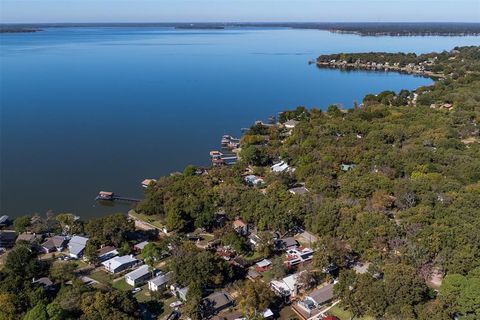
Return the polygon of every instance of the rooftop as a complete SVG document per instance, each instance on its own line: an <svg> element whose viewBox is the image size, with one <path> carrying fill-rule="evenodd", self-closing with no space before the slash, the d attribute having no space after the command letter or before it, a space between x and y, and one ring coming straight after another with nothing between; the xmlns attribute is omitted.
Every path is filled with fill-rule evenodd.
<svg viewBox="0 0 480 320"><path fill-rule="evenodd" d="M227 292L223 291L219 291L211 294L204 299L206 301L210 302L214 308L219 309L221 309L227 306L233 302L232 298L229 296Z"/></svg>
<svg viewBox="0 0 480 320"><path fill-rule="evenodd" d="M118 256L108 260L102 262L102 266L103 265L111 270L113 270L119 267L124 264L134 262L138 260L131 255L125 255L123 256Z"/></svg>
<svg viewBox="0 0 480 320"><path fill-rule="evenodd" d="M69 245L73 244L77 244L85 246L88 240L88 238L79 236L73 236L70 240Z"/></svg>
<svg viewBox="0 0 480 320"><path fill-rule="evenodd" d="M154 278L149 281L157 286L160 286L167 283L170 280L171 276L171 272L165 274L161 274Z"/></svg>
<svg viewBox="0 0 480 320"><path fill-rule="evenodd" d="M334 284L332 283L324 286L311 292L308 296L309 297L318 305L324 304L325 303L333 299L333 290Z"/></svg>
<svg viewBox="0 0 480 320"><path fill-rule="evenodd" d="M138 279L146 275L150 272L149 267L148 265L143 265L138 268L125 275L125 277L134 280Z"/></svg>
<svg viewBox="0 0 480 320"><path fill-rule="evenodd" d="M144 242L141 242L133 246L137 249L142 250L143 250L143 248L150 242L146 241L142 241Z"/></svg>
<svg viewBox="0 0 480 320"><path fill-rule="evenodd" d="M97 250L98 255L101 256L116 250L116 248L112 246L105 246Z"/></svg>

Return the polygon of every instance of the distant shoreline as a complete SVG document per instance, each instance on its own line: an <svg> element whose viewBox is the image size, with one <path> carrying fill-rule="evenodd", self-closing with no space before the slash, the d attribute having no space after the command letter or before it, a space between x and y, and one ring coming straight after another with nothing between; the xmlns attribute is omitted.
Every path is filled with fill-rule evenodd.
<svg viewBox="0 0 480 320"><path fill-rule="evenodd" d="M320 30L344 34L352 34L362 36L480 36L480 23L230 23L225 23L52 23L38 24L30 23L8 24L0 24L0 33L12 33L35 32L42 31L42 28L90 27L159 27L179 29L204 30L219 30L242 27L259 28L263 27Z"/></svg>
<svg viewBox="0 0 480 320"><path fill-rule="evenodd" d="M0 26L0 33L32 33L42 31L41 29L35 28L23 28L13 27L11 28L2 26L1 28Z"/></svg>

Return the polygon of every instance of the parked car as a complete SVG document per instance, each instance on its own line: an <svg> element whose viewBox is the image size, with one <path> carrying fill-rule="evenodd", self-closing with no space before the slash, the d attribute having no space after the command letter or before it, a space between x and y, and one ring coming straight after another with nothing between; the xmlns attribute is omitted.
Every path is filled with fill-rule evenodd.
<svg viewBox="0 0 480 320"><path fill-rule="evenodd" d="M134 294L138 292L141 291L141 288L137 287L138 288L135 288L131 291L133 295Z"/></svg>
<svg viewBox="0 0 480 320"><path fill-rule="evenodd" d="M181 306L183 303L180 301L175 301L169 304L171 305L168 305L172 308L175 308Z"/></svg>

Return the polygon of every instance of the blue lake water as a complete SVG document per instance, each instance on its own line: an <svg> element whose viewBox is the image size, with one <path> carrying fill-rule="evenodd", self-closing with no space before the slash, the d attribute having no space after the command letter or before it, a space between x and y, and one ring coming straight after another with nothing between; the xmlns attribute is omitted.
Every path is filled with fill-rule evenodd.
<svg viewBox="0 0 480 320"><path fill-rule="evenodd" d="M348 107L368 93L386 90L412 89L431 83L430 79L393 73L361 72L343 72L335 70L321 70L306 62L324 53L376 51L412 51L417 53L451 49L455 46L479 44L479 37L363 37L330 33L326 31L258 28L217 30L178 30L163 28L50 28L38 33L0 35L0 214L18 216L35 212L43 214L50 209L56 212L72 212L86 218L112 212L128 210L127 206L104 207L95 205L93 200L99 190L108 190L130 196L142 196L140 182L145 178L153 178L183 169L187 164L209 165L208 150L218 148L220 136L227 133L235 135L255 121L299 105L322 108L336 102Z"/></svg>

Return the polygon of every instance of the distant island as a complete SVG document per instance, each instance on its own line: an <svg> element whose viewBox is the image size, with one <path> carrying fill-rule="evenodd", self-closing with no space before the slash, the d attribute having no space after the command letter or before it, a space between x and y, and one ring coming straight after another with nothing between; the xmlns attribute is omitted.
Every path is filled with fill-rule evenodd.
<svg viewBox="0 0 480 320"><path fill-rule="evenodd" d="M208 29L219 30L231 28L246 27L264 27L279 28L312 29L323 30L338 33L354 34L362 36L476 36L480 35L480 23L364 23L360 22L354 23L318 23L314 22L296 23L292 22L278 23L230 23L225 23L61 23L39 24L0 24L0 32L37 32L44 28L81 27L162 27L180 29Z"/></svg>

